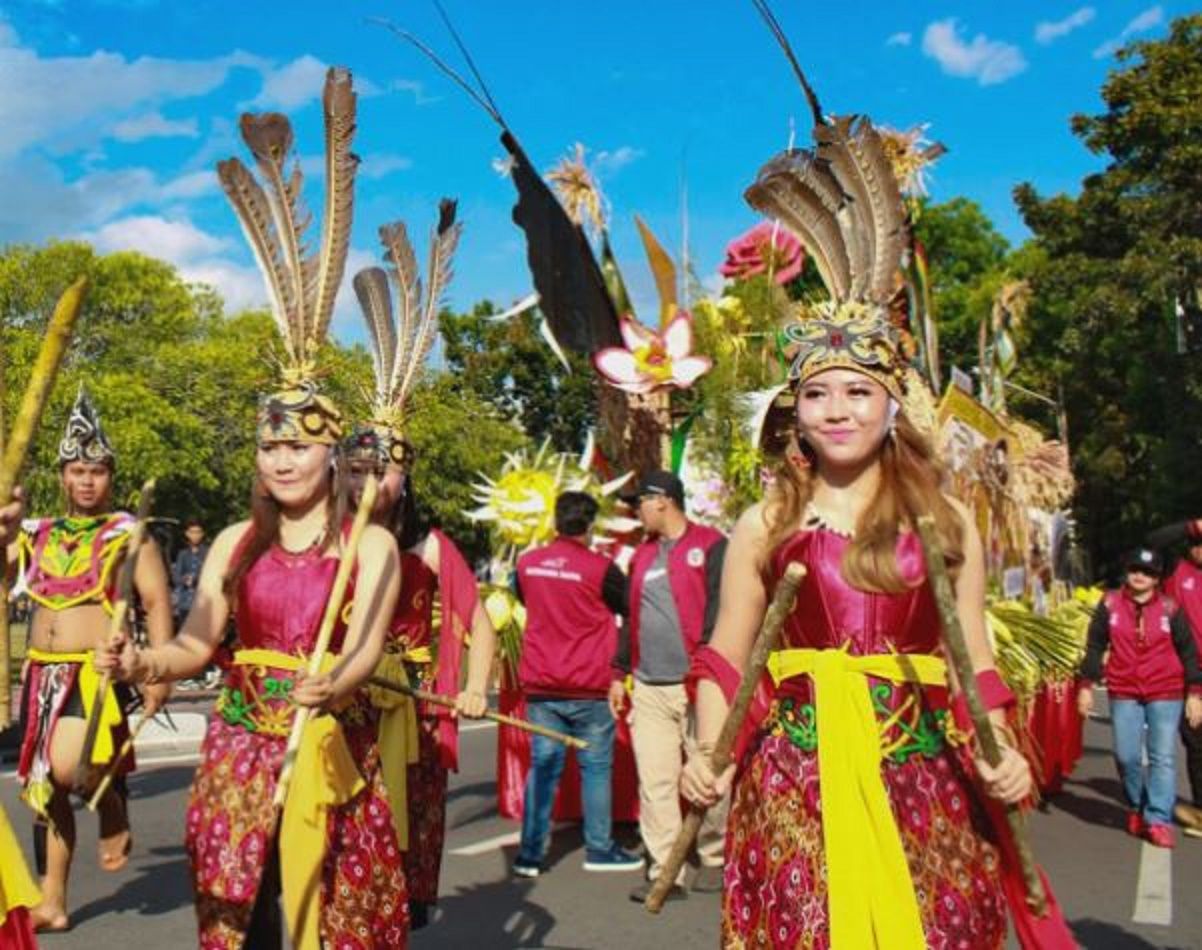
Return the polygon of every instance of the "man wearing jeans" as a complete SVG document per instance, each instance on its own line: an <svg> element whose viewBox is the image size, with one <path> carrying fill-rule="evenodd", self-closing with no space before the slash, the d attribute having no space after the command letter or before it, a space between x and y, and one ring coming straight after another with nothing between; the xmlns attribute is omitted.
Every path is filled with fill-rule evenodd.
<svg viewBox="0 0 1202 950"><path fill-rule="evenodd" d="M589 549L588 536L599 505L588 493L566 491L558 497L555 510L556 541L519 557L514 584L528 611L519 672L530 721L586 740L588 748L576 751L581 777L586 852L585 871L635 870L642 866L641 859L618 848L611 837L611 774L615 724L607 699L617 641L616 615L626 611L626 581L620 570L607 558ZM538 877L547 847L552 806L564 764L565 748L559 743L535 734L531 736L531 765L525 788L520 850L512 871L521 877Z"/></svg>
<svg viewBox="0 0 1202 950"><path fill-rule="evenodd" d="M1193 635L1185 615L1175 601L1157 589L1163 565L1159 554L1150 548L1139 548L1124 558L1125 582L1121 589L1108 591L1091 619L1086 656L1082 665L1078 707L1084 717L1092 710L1092 687L1103 675L1103 656L1109 652L1104 669L1113 727L1114 755L1128 806L1127 832L1166 849L1173 847L1172 813L1176 797L1176 741L1184 698L1186 719L1191 726L1202 724L1202 680ZM1143 764L1145 726L1147 731L1148 766L1146 780Z"/></svg>
<svg viewBox="0 0 1202 950"><path fill-rule="evenodd" d="M655 880L672 847L682 824L679 788L685 750L691 746L689 704L684 684L694 650L709 639L715 620L726 539L718 530L691 522L686 516L683 483L669 471L654 471L645 476L635 496L630 499L649 537L636 551L631 561L629 659L634 674L632 733L639 783L640 832L649 857L648 877ZM726 811L724 802L707 811L696 843L700 868L691 886L695 891L720 891ZM619 682L611 690L611 702L617 711L624 696ZM631 900L644 901L649 887L646 883L631 891ZM686 896L681 881L675 882L668 896L673 899ZM626 663L624 654L618 660L619 674Z"/></svg>

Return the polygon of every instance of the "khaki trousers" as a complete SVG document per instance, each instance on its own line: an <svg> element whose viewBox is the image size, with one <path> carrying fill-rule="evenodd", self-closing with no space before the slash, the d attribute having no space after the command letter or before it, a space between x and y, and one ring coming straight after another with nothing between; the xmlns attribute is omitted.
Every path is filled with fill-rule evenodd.
<svg viewBox="0 0 1202 950"><path fill-rule="evenodd" d="M650 859L649 878L656 878L674 843L682 823L679 784L685 753L693 754L695 743L689 729L690 719L684 684L652 685L635 680L633 687L631 729L639 782L640 810L639 817L640 833ZM709 810L701 826L696 845L697 854L701 865L719 867L723 864L724 837L729 797Z"/></svg>

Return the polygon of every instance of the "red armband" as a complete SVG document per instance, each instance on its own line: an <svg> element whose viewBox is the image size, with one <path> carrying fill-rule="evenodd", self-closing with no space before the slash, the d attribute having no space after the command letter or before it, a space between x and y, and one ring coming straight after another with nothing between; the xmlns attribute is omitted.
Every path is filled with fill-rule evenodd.
<svg viewBox="0 0 1202 950"><path fill-rule="evenodd" d="M998 709L1008 709L1016 704L1016 698L995 669L989 669L976 674L977 687L986 711ZM952 700L950 707L958 728L968 732L972 727L972 722L966 701L962 693L957 693Z"/></svg>
<svg viewBox="0 0 1202 950"><path fill-rule="evenodd" d="M728 704L732 703L741 681L741 674L728 660L708 645L702 645L694 652L686 681L686 688L691 703L696 701L696 683L701 680L709 680L717 684L725 697Z"/></svg>

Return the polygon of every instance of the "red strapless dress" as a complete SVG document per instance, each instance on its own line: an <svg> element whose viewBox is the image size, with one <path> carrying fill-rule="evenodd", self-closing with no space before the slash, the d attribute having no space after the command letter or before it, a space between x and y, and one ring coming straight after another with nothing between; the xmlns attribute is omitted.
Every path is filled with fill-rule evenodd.
<svg viewBox="0 0 1202 950"><path fill-rule="evenodd" d="M227 670L221 696L209 724L189 801L186 819L186 846L190 860L202 950L232 950L242 947L274 841L273 796L294 708L288 699L293 673L280 667L232 665ZM320 935L324 945L339 948L395 948L408 944L408 903L400 853L379 768L375 710L358 697L338 716L349 748L365 780L365 788L346 803L330 808L318 906ZM292 555L273 547L251 567L238 589L237 649L267 649L296 656L311 651L337 568L337 559L313 554ZM340 621L330 647L336 653L346 632Z"/></svg>

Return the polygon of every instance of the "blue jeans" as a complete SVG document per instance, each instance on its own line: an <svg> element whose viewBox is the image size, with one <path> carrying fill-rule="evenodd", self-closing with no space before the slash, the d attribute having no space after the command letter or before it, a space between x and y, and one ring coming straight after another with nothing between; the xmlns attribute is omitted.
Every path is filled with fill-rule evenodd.
<svg viewBox="0 0 1202 950"><path fill-rule="evenodd" d="M611 785L612 755L615 724L606 699L564 700L532 700L527 703L527 716L532 723L555 729L586 741L589 748L576 751L581 777L585 845L588 852L608 852L613 846L611 834ZM548 846L551 811L566 757L566 748L559 742L537 735L531 735L531 767L526 781L519 859L532 863L541 863Z"/></svg>
<svg viewBox="0 0 1202 950"><path fill-rule="evenodd" d="M1111 698L1110 705L1114 736L1114 755L1128 805L1132 809L1140 812L1148 823L1170 824L1176 797L1176 779L1175 758L1177 731L1183 709L1183 700L1167 700L1145 701ZM1147 733L1148 766L1146 781L1143 764L1144 732L1146 725Z"/></svg>

